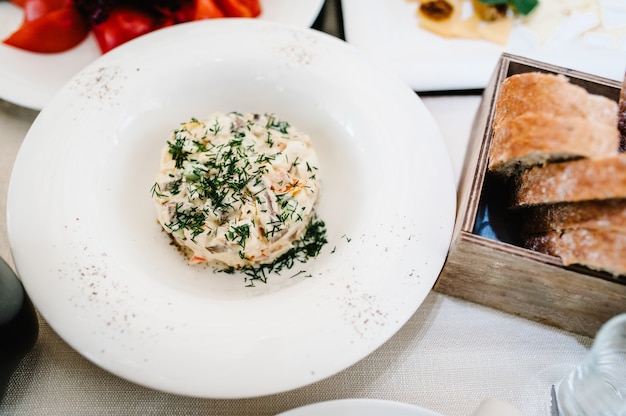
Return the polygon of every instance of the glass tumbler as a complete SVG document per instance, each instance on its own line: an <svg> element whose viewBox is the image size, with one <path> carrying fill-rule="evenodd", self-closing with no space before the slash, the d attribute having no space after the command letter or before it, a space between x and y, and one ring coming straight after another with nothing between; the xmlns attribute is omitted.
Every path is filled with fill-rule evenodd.
<svg viewBox="0 0 626 416"><path fill-rule="evenodd" d="M614 317L604 324L598 332L591 348L582 363L578 366L558 384L556 391L558 407L561 416L626 416L626 313Z"/></svg>

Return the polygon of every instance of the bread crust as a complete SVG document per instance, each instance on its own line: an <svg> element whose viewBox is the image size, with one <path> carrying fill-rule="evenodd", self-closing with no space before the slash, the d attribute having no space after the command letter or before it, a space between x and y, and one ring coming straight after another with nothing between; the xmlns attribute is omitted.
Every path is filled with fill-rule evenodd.
<svg viewBox="0 0 626 416"><path fill-rule="evenodd" d="M554 256L560 257L565 266L579 264L594 270L607 272L614 276L626 275L626 257L623 252L626 248L626 234L612 230L568 229L569 230L553 231L542 234L536 234L526 238L526 248Z"/></svg>
<svg viewBox="0 0 626 416"><path fill-rule="evenodd" d="M626 154L619 154L615 156L591 159L583 159L572 161L549 164L541 167L537 166L522 172L517 183L514 205L519 207L524 206L562 202L569 202L626 198Z"/></svg>
<svg viewBox="0 0 626 416"><path fill-rule="evenodd" d="M617 124L618 106L616 102L606 97L590 94L583 88L570 83L565 76L534 72L511 75L504 80L495 103L488 169L499 174L511 176L526 168L537 165L579 157L600 157L615 154L619 151L620 139Z"/></svg>
<svg viewBox="0 0 626 416"><path fill-rule="evenodd" d="M528 112L514 118L503 121L498 129L494 130L493 139L498 145L492 147L490 154L490 169L508 176L532 166L584 157L601 157L618 153L619 136L615 127L581 118L569 116L556 116L545 113Z"/></svg>
<svg viewBox="0 0 626 416"><path fill-rule="evenodd" d="M612 200L587 201L572 203L560 203L530 207L523 212L522 234L527 237L533 235L553 231L570 229L609 230L626 234L626 199L610 199Z"/></svg>
<svg viewBox="0 0 626 416"><path fill-rule="evenodd" d="M522 216L520 236L525 248L560 258L565 266L580 265L616 276L626 275L626 154L618 152L626 147L626 77L619 104L606 97L590 94L582 87L572 84L565 76L533 72L513 75L503 81L495 102L488 166L490 173L505 176L506 184L514 184L512 207L518 209Z"/></svg>

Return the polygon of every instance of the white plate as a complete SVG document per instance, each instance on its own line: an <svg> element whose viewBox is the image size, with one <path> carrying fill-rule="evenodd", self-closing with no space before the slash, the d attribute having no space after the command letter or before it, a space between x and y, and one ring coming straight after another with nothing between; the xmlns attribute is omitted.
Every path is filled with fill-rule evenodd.
<svg viewBox="0 0 626 416"><path fill-rule="evenodd" d="M284 412L276 416L442 416L439 414L423 408L398 402L374 399L346 399L344 400L336 400L312 404Z"/></svg>
<svg viewBox="0 0 626 416"><path fill-rule="evenodd" d="M95 363L119 376L157 389L194 396L230 398L270 394L302 386L330 376L368 355L396 332L418 308L436 280L447 253L455 214L455 189L451 166L438 128L422 102L408 87L370 64L355 48L327 34L256 20L215 20L179 25L141 37L101 57L71 80L40 114L27 134L16 160L8 195L8 228L13 257L26 288L45 320L76 350ZM319 257L253 288L244 287L243 277L188 266L156 221L150 193L159 164L161 146L181 121L232 109L244 112L272 112L310 134L319 155L322 186L319 215L326 222L329 242Z"/></svg>
<svg viewBox="0 0 626 416"><path fill-rule="evenodd" d="M63 53L55 54L44 54L32 53L11 47L0 42L0 98L22 106L38 110L42 108L61 87L73 76L89 63L101 55L94 38L91 34L86 40L75 48ZM265 20L293 25L297 27L306 28L312 26L320 11L325 0L299 0L295 2L291 0L262 0L262 15L258 18ZM6 38L18 28L22 20L22 10L8 2L0 2L0 40Z"/></svg>
<svg viewBox="0 0 626 416"><path fill-rule="evenodd" d="M572 30L583 24L580 20L567 20L558 32L560 37L541 43L537 36L524 27L515 27L506 47L485 41L461 39L446 39L419 28L416 13L418 2L405 0L342 0L345 33L347 41L358 47L372 58L385 63L399 76L416 91L430 91L484 88L488 82L500 56L503 51L621 81L626 67L626 39L622 39L622 44L611 47L593 44L602 40L577 37L571 39ZM622 8L622 24L626 17L626 10ZM616 4L614 14L618 12L617 0L610 0Z"/></svg>

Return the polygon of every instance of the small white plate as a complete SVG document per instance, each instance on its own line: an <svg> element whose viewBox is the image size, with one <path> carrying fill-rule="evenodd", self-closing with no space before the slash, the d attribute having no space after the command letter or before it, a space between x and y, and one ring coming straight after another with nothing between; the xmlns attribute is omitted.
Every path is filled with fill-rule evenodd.
<svg viewBox="0 0 626 416"><path fill-rule="evenodd" d="M84 42L69 51L56 54L46 54L32 53L11 47L0 42L0 98L19 105L33 109L40 110L67 81L89 63L102 55L91 33ZM262 14L258 19L288 24L307 29L313 24L323 6L324 0L300 0L296 2L289 0L262 0ZM5 39L18 28L22 20L23 13L18 7L8 2L0 2L0 40Z"/></svg>
<svg viewBox="0 0 626 416"><path fill-rule="evenodd" d="M73 348L98 365L122 377L153 388L193 396L224 398L247 397L281 392L321 380L357 362L384 343L412 316L432 287L445 260L455 216L455 186L450 163L439 129L420 99L406 85L374 66L350 45L324 33L258 20L239 19L192 22L151 33L113 50L86 67L42 110L26 137L16 160L8 194L8 230L13 257L26 289L43 317ZM158 224L150 192L159 166L160 150L174 128L191 117L201 118L216 111L273 112L311 136L319 156L322 185L319 216L326 223L329 241L318 257L252 288L244 287L243 277L188 266Z"/></svg>
<svg viewBox="0 0 626 416"><path fill-rule="evenodd" d="M582 19L568 19L558 30L559 37L541 43L537 36L521 25L514 28L508 44L504 46L482 40L448 39L438 36L419 27L416 13L419 2L404 0L342 0L345 35L347 40L372 58L385 63L395 73L416 91L426 91L480 89L486 86L502 52L507 52L549 63L621 81L626 67L626 33L620 43L610 47L600 41L609 43L610 39L572 37L572 33L583 24ZM614 9L610 9L615 21L620 6L623 25L626 18L626 10L617 3L621 0L601 0L615 4Z"/></svg>
<svg viewBox="0 0 626 416"><path fill-rule="evenodd" d="M374 399L344 399L317 403L304 406L281 413L276 416L442 416L439 414L420 407L398 402Z"/></svg>

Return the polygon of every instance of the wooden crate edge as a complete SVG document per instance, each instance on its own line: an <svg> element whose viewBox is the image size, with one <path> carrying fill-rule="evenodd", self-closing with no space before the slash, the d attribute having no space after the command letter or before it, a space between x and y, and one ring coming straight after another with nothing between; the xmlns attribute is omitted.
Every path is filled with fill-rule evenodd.
<svg viewBox="0 0 626 416"><path fill-rule="evenodd" d="M560 266L558 260L542 255L538 258L534 253L501 243L497 244L489 240L462 231L449 254L441 274L434 287L434 291L466 300L569 331L588 336L593 337L601 325L613 316L626 311L626 285L596 278L565 269ZM475 263L475 267L467 267L477 258L481 258L480 262Z"/></svg>

